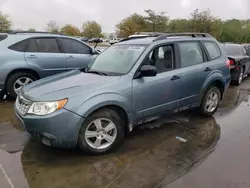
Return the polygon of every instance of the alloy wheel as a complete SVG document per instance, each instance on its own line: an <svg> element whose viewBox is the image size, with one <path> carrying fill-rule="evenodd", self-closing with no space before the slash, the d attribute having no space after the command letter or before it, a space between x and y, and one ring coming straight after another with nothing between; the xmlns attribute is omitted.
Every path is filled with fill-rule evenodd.
<svg viewBox="0 0 250 188"><path fill-rule="evenodd" d="M96 149L105 149L112 145L116 139L117 135L117 128L115 124L109 119L105 118L98 118L96 119L90 123L88 125L84 134L85 138L86 141L89 146Z"/></svg>
<svg viewBox="0 0 250 188"><path fill-rule="evenodd" d="M214 111L217 107L219 102L219 97L217 92L213 92L209 94L206 100L205 106L205 110L210 113Z"/></svg>
<svg viewBox="0 0 250 188"><path fill-rule="evenodd" d="M242 83L243 77L243 72L241 71L239 75L238 82L240 85Z"/></svg>
<svg viewBox="0 0 250 188"><path fill-rule="evenodd" d="M15 92L18 93L22 87L28 84L33 82L33 80L31 78L27 77L21 77L17 79L14 83L13 87Z"/></svg>

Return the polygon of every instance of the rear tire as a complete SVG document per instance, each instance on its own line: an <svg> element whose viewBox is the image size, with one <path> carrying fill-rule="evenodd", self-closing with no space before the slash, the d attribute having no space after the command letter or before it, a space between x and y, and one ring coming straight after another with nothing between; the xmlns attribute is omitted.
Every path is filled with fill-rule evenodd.
<svg viewBox="0 0 250 188"><path fill-rule="evenodd" d="M219 89L215 86L211 86L207 91L205 94L203 99L202 100L202 104L201 102L200 109L201 115L206 116L208 117L213 115L217 110L219 106L219 103L221 99L221 93Z"/></svg>
<svg viewBox="0 0 250 188"><path fill-rule="evenodd" d="M244 71L243 67L241 65L240 70L237 75L237 79L235 80L233 80L233 84L237 86L241 85L242 81L243 81Z"/></svg>
<svg viewBox="0 0 250 188"><path fill-rule="evenodd" d="M23 86L28 84L38 79L37 78L37 77L30 73L24 72L19 72L15 73L9 77L6 84L6 88L7 92L11 97L16 98L17 96L16 90L13 88L17 88L20 84L20 87L22 87ZM22 83L23 81L23 85L21 86L21 83L19 84L17 82L19 79ZM25 85L25 79L28 79L26 80L30 82L27 82Z"/></svg>
<svg viewBox="0 0 250 188"><path fill-rule="evenodd" d="M98 155L106 153L119 146L122 142L124 138L124 126L125 128L124 122L116 111L115 111L111 109L107 108L95 112L88 117L87 118L82 125L81 129L79 134L78 143L79 148L89 153L96 155ZM113 124L113 128L108 131L107 126ZM101 124L101 127L98 129L96 125L96 122ZM95 145L96 144L98 139L101 140L99 144ZM85 135L91 135L88 139ZM105 139L110 138L112 139L107 139L110 141L109 142Z"/></svg>

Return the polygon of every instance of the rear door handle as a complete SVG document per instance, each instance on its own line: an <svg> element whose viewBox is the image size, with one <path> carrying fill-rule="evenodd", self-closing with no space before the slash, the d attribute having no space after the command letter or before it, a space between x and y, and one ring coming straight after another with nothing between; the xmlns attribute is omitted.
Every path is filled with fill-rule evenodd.
<svg viewBox="0 0 250 188"><path fill-rule="evenodd" d="M27 57L30 59L34 59L38 57L35 55L31 55Z"/></svg>
<svg viewBox="0 0 250 188"><path fill-rule="evenodd" d="M172 81L180 79L180 78L181 77L176 75L171 78Z"/></svg>
<svg viewBox="0 0 250 188"><path fill-rule="evenodd" d="M212 70L208 67L203 71L206 72L210 72Z"/></svg>

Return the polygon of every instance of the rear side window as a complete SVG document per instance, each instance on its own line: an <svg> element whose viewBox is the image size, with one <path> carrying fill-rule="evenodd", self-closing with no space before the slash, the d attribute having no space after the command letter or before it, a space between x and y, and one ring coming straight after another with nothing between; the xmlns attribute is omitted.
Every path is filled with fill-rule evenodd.
<svg viewBox="0 0 250 188"><path fill-rule="evenodd" d="M59 46L58 48L57 40L54 38L36 38L38 39L34 39L36 40L38 52L45 53L60 53Z"/></svg>
<svg viewBox="0 0 250 188"><path fill-rule="evenodd" d="M60 42L62 46L63 50L64 53L79 54L90 54L90 48L84 44L78 41L71 39L62 38L61 37Z"/></svg>
<svg viewBox="0 0 250 188"><path fill-rule="evenodd" d="M10 46L9 49L20 52L25 52L27 48L28 44L28 40L24 40L22 41L21 41Z"/></svg>
<svg viewBox="0 0 250 188"><path fill-rule="evenodd" d="M180 53L181 59L181 64L183 68L199 64L204 62L203 58L203 54L201 49L198 43L199 42L183 42L178 44L179 46Z"/></svg>
<svg viewBox="0 0 250 188"><path fill-rule="evenodd" d="M0 41L1 41L7 38L9 36L5 35L0 35Z"/></svg>
<svg viewBox="0 0 250 188"><path fill-rule="evenodd" d="M204 44L208 52L208 53L212 60L217 58L221 56L221 52L218 46L215 42L204 42Z"/></svg>

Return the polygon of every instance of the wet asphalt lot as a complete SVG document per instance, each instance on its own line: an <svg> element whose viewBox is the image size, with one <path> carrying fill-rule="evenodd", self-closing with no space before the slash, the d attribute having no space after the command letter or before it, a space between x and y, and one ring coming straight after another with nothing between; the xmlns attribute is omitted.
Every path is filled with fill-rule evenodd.
<svg viewBox="0 0 250 188"><path fill-rule="evenodd" d="M70 187L79 188L145 188L149 187L186 188L208 188L212 187L227 188L250 188L250 104L249 100L250 88L250 79L245 81L240 87L231 87L227 93L217 113L211 118L200 117L194 112L184 112L168 117L162 118L154 122L143 125L127 135L122 147L104 156L91 156L77 149L69 150L50 148L30 139L28 134L24 132L15 117L13 106L14 101L8 98L0 100L0 188L51 188L66 188ZM187 139L186 143L177 140L176 136Z"/></svg>

